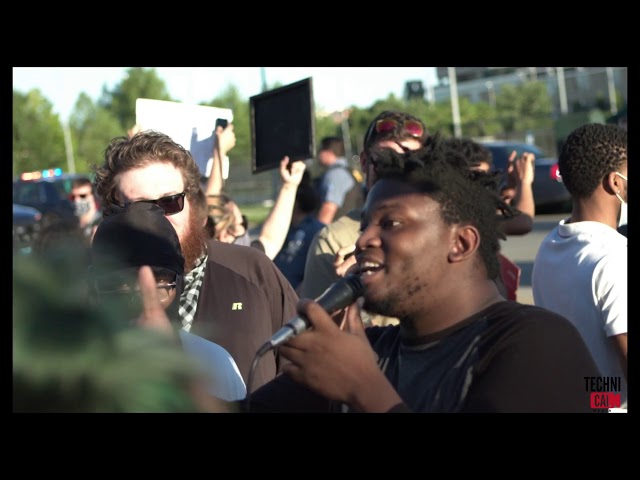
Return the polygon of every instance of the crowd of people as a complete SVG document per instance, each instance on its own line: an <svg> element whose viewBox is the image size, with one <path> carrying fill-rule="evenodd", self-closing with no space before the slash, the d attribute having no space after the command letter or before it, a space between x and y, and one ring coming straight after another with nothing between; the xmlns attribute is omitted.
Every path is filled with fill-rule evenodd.
<svg viewBox="0 0 640 480"><path fill-rule="evenodd" d="M494 171L490 152L472 139L447 138L426 128L429 122L404 112L388 110L371 119L359 157L363 179L353 176L341 137L321 138L316 157L324 172L313 180L305 162L282 158L279 167L281 185L271 210L253 237L242 209L226 191L221 167L236 143L233 123L216 127L210 175L204 179L190 152L162 132L133 130L109 142L92 178L74 181L72 192L78 222L49 226L31 256L14 261L14 411L134 412L596 412L586 378L620 379L621 406L627 409L627 238L617 230L627 208L627 132L614 125L587 124L570 133L559 156L560 173L573 199L573 211L542 241L533 269L534 306L519 303L505 290L500 239L531 232L535 215L533 191L535 157L530 152L512 156L505 172ZM345 276L359 276L364 287L346 308L328 312L315 300ZM263 348L272 335L292 327L291 320L300 317L310 326L275 348Z"/></svg>

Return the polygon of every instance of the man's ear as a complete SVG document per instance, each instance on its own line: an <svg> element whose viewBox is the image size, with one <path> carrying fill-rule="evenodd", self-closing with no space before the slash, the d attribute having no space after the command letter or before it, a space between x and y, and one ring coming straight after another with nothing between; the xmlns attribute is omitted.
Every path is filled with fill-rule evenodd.
<svg viewBox="0 0 640 480"><path fill-rule="evenodd" d="M616 193L617 189L616 190L615 179L616 175L612 172L608 173L610 174L604 176L602 180L602 186L605 192L606 192L611 195Z"/></svg>
<svg viewBox="0 0 640 480"><path fill-rule="evenodd" d="M609 173L604 179L604 187L607 192L613 195L617 193L621 195L624 190L622 182L625 181L617 175L615 171Z"/></svg>
<svg viewBox="0 0 640 480"><path fill-rule="evenodd" d="M451 263L463 261L472 256L478 248L480 241L480 236L477 228L471 225L456 225L452 231L452 240L448 258Z"/></svg>

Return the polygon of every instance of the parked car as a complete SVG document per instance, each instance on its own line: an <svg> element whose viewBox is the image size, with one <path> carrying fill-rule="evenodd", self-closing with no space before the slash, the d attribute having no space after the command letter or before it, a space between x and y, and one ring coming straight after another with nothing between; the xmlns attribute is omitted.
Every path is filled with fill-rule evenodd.
<svg viewBox="0 0 640 480"><path fill-rule="evenodd" d="M563 183L559 171L557 159L546 155L538 146L530 144L504 141L482 142L482 144L492 152L494 169L506 171L509 157L514 149L519 157L525 151L535 154L535 176L532 188L537 211L556 212L567 212L571 210L572 200L570 195Z"/></svg>
<svg viewBox="0 0 640 480"><path fill-rule="evenodd" d="M42 213L34 208L13 203L13 252L19 254L29 254L41 228Z"/></svg>
<svg viewBox="0 0 640 480"><path fill-rule="evenodd" d="M46 176L38 175L32 177L24 173L19 180L14 180L13 185L13 202L22 205L28 206L39 210L43 216L42 221L44 226L58 219L74 217L74 207L69 197L71 190L71 184L74 179L85 175L73 174L51 173Z"/></svg>

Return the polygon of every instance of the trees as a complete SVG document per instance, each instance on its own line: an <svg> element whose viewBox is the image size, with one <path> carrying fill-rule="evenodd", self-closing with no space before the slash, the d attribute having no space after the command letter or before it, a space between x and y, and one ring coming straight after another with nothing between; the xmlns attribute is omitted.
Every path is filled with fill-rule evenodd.
<svg viewBox="0 0 640 480"><path fill-rule="evenodd" d="M51 103L43 96L39 90L35 89L24 94L13 90L13 176L25 172L51 168L67 168L64 140L64 132L58 115L53 113Z"/></svg>
<svg viewBox="0 0 640 480"><path fill-rule="evenodd" d="M103 87L102 95L98 103L102 107L110 112L118 121L122 130L125 134L135 123L135 103L137 98L146 98L160 100L171 101L172 99L168 92L164 81L159 78L155 69L151 68L134 67L127 70L126 75L122 82L115 86L113 90L109 90Z"/></svg>
<svg viewBox="0 0 640 480"><path fill-rule="evenodd" d="M127 134L127 130L135 124L135 99L140 98L150 98L162 100L171 100L163 80L159 78L155 70L135 67L127 70L125 78L110 91L104 86L101 97L96 104L82 91L78 97L69 121L75 169L79 173L90 173L92 165L99 163L103 152L110 140L114 137ZM36 89L24 94L14 90L13 120L14 154L13 168L15 175L27 171L59 167L68 172L63 126L57 114L52 113L52 104Z"/></svg>
<svg viewBox="0 0 640 480"><path fill-rule="evenodd" d="M148 98L160 100L172 100L163 81L154 68L133 67L128 69L122 81L111 89L103 88L101 96L97 102L92 101L84 92L79 95L69 121L76 171L89 173L92 164L99 162L105 147L113 137L125 134L135 123L135 102L137 98ZM520 85L506 85L496 92L494 108L486 103L471 103L467 98L461 98L459 102L463 136L478 137L553 127L551 99L543 82L528 82ZM14 148L14 173L54 167L60 167L68 171L65 150L64 133L60 119L52 111L52 105L38 90L26 93L14 92L13 120ZM351 146L354 153L361 151L365 130L374 116L387 109L406 111L422 119L431 133L438 131L447 136L454 135L450 102L429 103L421 98L406 100L391 95L365 108L350 107L348 123ZM236 136L236 146L233 151L233 163L249 165L251 157L249 99L241 96L236 86L230 84L225 90L204 104L233 110ZM326 135L342 135L342 124L332 115L316 115L316 140ZM271 89L281 86L275 83Z"/></svg>
<svg viewBox="0 0 640 480"><path fill-rule="evenodd" d="M102 153L112 138L126 134L126 130L123 130L119 121L111 111L96 104L83 92L75 103L69 122L74 153L75 167L77 172L91 172L94 165L101 163Z"/></svg>
<svg viewBox="0 0 640 480"><path fill-rule="evenodd" d="M524 131L542 128L549 128L553 126L552 111L552 101L543 82L528 82L518 85L503 85L496 96L497 118L505 133L510 133L518 131Z"/></svg>

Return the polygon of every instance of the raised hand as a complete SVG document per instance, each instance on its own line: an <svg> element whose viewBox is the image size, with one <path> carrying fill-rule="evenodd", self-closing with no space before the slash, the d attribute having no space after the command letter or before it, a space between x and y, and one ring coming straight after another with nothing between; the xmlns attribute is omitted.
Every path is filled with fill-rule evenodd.
<svg viewBox="0 0 640 480"><path fill-rule="evenodd" d="M219 149L220 156L225 156L231 149L235 147L236 143L236 136L234 130L234 126L231 122L225 129L220 126L218 126L216 130L217 139L216 143Z"/></svg>
<svg viewBox="0 0 640 480"><path fill-rule="evenodd" d="M152 328L164 333L171 335L175 335L174 330L166 313L165 308L160 300L155 277L152 270L149 266L143 266L139 269L138 276L138 281L140 288L140 293L142 300L143 310L137 320L137 325L147 328Z"/></svg>
<svg viewBox="0 0 640 480"><path fill-rule="evenodd" d="M305 162L301 161L297 161L290 163L290 160L288 156L286 156L281 160L279 169L280 173L281 181L285 184L289 184L293 185L297 187L302 180L305 169L306 171L306 166Z"/></svg>

